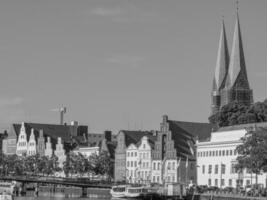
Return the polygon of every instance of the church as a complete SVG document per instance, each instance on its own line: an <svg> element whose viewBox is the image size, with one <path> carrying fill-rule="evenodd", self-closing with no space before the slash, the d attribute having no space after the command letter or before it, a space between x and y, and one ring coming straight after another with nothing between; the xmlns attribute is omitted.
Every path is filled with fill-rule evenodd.
<svg viewBox="0 0 267 200"><path fill-rule="evenodd" d="M235 166L237 163L238 154L236 150L237 146L242 144L241 138L244 137L249 130L255 130L261 127L267 128L267 122L262 122L260 123L242 124L238 125L221 127L211 133L209 140L196 142L197 152L197 180L198 185L203 185L214 186L222 188L227 187L244 187L256 183L256 176L248 170L236 171ZM214 115L219 112L223 106L229 103L236 102L248 106L253 104L253 93L251 87L250 89L246 68L240 24L239 16L237 11L236 16L236 22L234 31L231 55L229 57L225 25L223 20L222 22L220 38L214 77L212 87L211 115ZM266 187L267 183L267 173L263 173L258 176L258 183L259 183Z"/></svg>

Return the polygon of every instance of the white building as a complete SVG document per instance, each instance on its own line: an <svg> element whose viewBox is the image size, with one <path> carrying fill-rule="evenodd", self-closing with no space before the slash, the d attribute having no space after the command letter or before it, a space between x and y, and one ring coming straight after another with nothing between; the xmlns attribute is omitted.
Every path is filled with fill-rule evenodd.
<svg viewBox="0 0 267 200"><path fill-rule="evenodd" d="M142 137L141 142L138 148L139 159L140 159L139 163L139 168L138 173L140 177L141 183L150 183L151 181L151 167L152 157L151 152L152 154L152 149L151 145L147 136L143 136L145 137Z"/></svg>
<svg viewBox="0 0 267 200"><path fill-rule="evenodd" d="M138 168L139 162L141 162L139 155L137 146L133 144L130 144L126 150L126 178L127 182L132 183L138 183L140 179L139 180L138 172Z"/></svg>
<svg viewBox="0 0 267 200"><path fill-rule="evenodd" d="M31 156L32 155L36 155L36 151L37 147L36 146L36 142L34 133L34 129L32 127L31 132L31 134L29 139L27 151L27 155Z"/></svg>
<svg viewBox="0 0 267 200"><path fill-rule="evenodd" d="M50 157L53 155L53 151L52 147L51 138L49 137L47 137L47 141L45 147L45 151L44 155Z"/></svg>
<svg viewBox="0 0 267 200"><path fill-rule="evenodd" d="M59 157L58 158L59 167L61 168L63 167L63 163L66 161L66 157L64 147L63 143L62 145L61 137L58 137L58 138L55 151L54 152L55 156Z"/></svg>
<svg viewBox="0 0 267 200"><path fill-rule="evenodd" d="M98 146L94 147L90 147L84 146L86 147L80 147L74 150L73 152L76 154L80 153L86 157L88 157L88 158L92 155L94 154L99 155L100 148Z"/></svg>
<svg viewBox="0 0 267 200"><path fill-rule="evenodd" d="M246 134L249 127L251 128L255 125L251 124L242 125L222 128L216 132L212 132L210 140L205 142L197 142L197 181L198 185L204 185L221 187L223 188L228 186L231 187L243 186L253 184L255 183L255 174L250 174L247 170L243 170L241 173L237 173L235 169L236 161L237 156L236 147L242 143L240 139ZM258 175L258 183L262 183L266 187L267 178L266 174ZM261 124L267 124L265 123L258 123Z"/></svg>
<svg viewBox="0 0 267 200"><path fill-rule="evenodd" d="M27 136L25 128L24 122L22 122L20 132L18 136L18 140L16 150L16 154L20 156L24 155L22 154L27 154L28 144L27 140Z"/></svg>

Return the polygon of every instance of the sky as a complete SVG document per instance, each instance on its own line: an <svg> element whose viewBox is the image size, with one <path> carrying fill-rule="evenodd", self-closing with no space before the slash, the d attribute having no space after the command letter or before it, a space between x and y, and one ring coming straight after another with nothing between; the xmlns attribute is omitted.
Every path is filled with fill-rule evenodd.
<svg viewBox="0 0 267 200"><path fill-rule="evenodd" d="M233 0L82 0L0 0L0 130L9 129L11 123L30 122L59 124L59 113L50 110L66 105L65 121L69 123L73 120L77 120L79 124L88 125L90 132L102 132L106 130L111 130L115 133L119 130L124 129L153 130L158 129L163 115L167 114L171 120L202 122L207 122L210 111L212 81L215 68L222 16L225 22L229 51L231 51L231 44L234 30L236 6ZM246 63L250 85L253 90L255 101L261 101L267 98L266 90L267 80L266 56L267 48L267 0L240 0L239 5L239 13Z"/></svg>

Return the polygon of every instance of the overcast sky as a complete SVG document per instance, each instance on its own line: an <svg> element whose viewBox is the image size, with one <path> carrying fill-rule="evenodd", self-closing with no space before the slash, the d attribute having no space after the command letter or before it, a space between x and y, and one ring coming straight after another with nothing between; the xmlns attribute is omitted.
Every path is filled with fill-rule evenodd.
<svg viewBox="0 0 267 200"><path fill-rule="evenodd" d="M230 51L235 21L235 2L231 0L124 0L48 0L44 1L34 0L1 0L0 9L0 130L8 128L11 123L20 122L59 123L59 114L49 110L65 105L67 109L65 119L68 123L72 120L77 120L81 124L88 125L91 132L103 132L106 128L116 132L120 129L158 129L164 113L174 120L207 122L210 111L210 99L211 85L215 67L222 15L224 15L229 48ZM267 74L266 57L267 47L267 0L242 0L239 4L239 12L249 81L256 101L261 101L266 98Z"/></svg>

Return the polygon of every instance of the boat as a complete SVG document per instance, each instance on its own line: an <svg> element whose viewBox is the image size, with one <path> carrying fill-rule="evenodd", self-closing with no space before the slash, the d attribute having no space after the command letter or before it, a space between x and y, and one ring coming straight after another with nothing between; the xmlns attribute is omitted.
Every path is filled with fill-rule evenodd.
<svg viewBox="0 0 267 200"><path fill-rule="evenodd" d="M111 196L115 198L121 198L125 197L126 189L127 186L125 185L120 185L116 186L113 186L110 191Z"/></svg>
<svg viewBox="0 0 267 200"><path fill-rule="evenodd" d="M119 185L117 186L113 186L110 191L110 195L111 194L113 198L133 198L140 197L148 193L147 189L143 186L137 185Z"/></svg>
<svg viewBox="0 0 267 200"><path fill-rule="evenodd" d="M126 187L125 197L128 198L133 198L140 197L148 193L148 190L143 186L128 186L130 187Z"/></svg>
<svg viewBox="0 0 267 200"><path fill-rule="evenodd" d="M13 193L14 195L14 188L16 184L15 182L0 182L0 200L13 200L14 198Z"/></svg>

